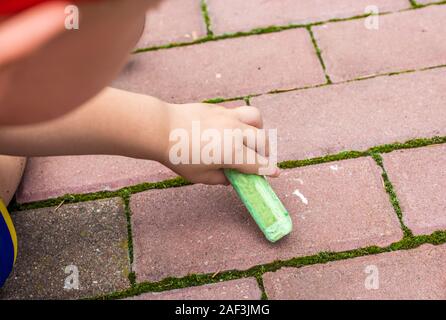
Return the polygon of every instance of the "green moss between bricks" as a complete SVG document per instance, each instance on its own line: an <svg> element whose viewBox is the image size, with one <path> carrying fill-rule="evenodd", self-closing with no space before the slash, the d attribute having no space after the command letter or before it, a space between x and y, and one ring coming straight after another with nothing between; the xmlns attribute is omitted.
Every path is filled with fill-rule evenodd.
<svg viewBox="0 0 446 320"><path fill-rule="evenodd" d="M261 95L259 94L256 95L242 96L238 97L228 98L224 98L220 97L206 100L202 101L203 103L216 104L235 101L241 100L242 101L251 97Z"/></svg>
<svg viewBox="0 0 446 320"><path fill-rule="evenodd" d="M132 287L136 286L136 273L133 271L132 271L128 274L128 278L130 283Z"/></svg>
<svg viewBox="0 0 446 320"><path fill-rule="evenodd" d="M418 3L416 0L409 0L412 6L412 8L423 8L429 6L437 5L441 5L446 4L446 1L433 2L436 0L432 0L432 2L431 3L423 4Z"/></svg>
<svg viewBox="0 0 446 320"><path fill-rule="evenodd" d="M412 237L413 235L412 231L404 224L402 211L399 202L397 195L385 169L381 155L376 153L371 156L382 170L382 176L386 192L388 193L390 201L399 220L401 227L403 231L404 237Z"/></svg>
<svg viewBox="0 0 446 320"><path fill-rule="evenodd" d="M105 191L83 194L69 194L57 198L23 204L20 204L14 201L7 207L10 212L37 209L41 208L58 206L62 203L65 204L82 202L119 197L126 199L131 195L153 189L162 189L171 188L189 185L191 183L180 177L175 178L159 182L138 184L139 185L125 187L116 191Z"/></svg>
<svg viewBox="0 0 446 320"><path fill-rule="evenodd" d="M277 89L262 93L257 93L244 96L234 97L229 98L219 97L202 101L204 103L216 104L233 101L242 100L248 101L252 98L260 96L267 94L277 94L296 91L312 89L324 87L332 85L340 85L353 82L368 80L376 78L390 76L394 76L411 73L417 72L421 72L435 69L446 68L446 65L437 65L418 69L402 70L398 71L379 74L372 75L343 81L335 83L327 82L319 84L293 88L287 89Z"/></svg>
<svg viewBox="0 0 446 320"><path fill-rule="evenodd" d="M262 291L262 298L267 298L263 285L262 276L268 272L274 272L284 267L292 267L297 268L317 264L322 264L335 261L350 259L358 257L378 254L388 252L413 249L425 244L440 245L446 243L446 231L438 231L428 235L406 237L401 240L386 247L380 247L374 246L341 252L323 252L310 256L293 258L285 261L277 261L267 264L259 265L244 271L235 270L222 272L218 274L194 274L179 278L170 277L158 282L147 282L139 283L126 290L96 297L90 299L99 299L103 300L114 299L120 299L138 295L149 292L158 292L203 285L244 278L252 277L256 278Z"/></svg>
<svg viewBox="0 0 446 320"><path fill-rule="evenodd" d="M259 288L261 291L261 300L268 300L268 298L264 287L263 278L261 273L257 273L255 277Z"/></svg>
<svg viewBox="0 0 446 320"><path fill-rule="evenodd" d="M190 42L171 43L164 45L137 49L132 53L136 54L150 51L154 51L178 47L194 45L212 41L216 41L233 38L243 37L247 36L279 32L286 30L300 28L306 28L321 25L328 23L334 23L359 19L363 19L371 15L369 14L363 14L345 18L335 18L327 20L314 22L306 24L293 24L278 26L271 26L253 29L249 31L243 32L229 33L216 36L213 34L207 6L205 0L202 0L201 4L202 12L207 30L207 36ZM446 4L446 1L436 2L438 3L420 4L413 0L409 0L411 3L411 8L400 10L403 11L415 10L429 6ZM382 12L378 14L381 16L391 14L397 12Z"/></svg>
<svg viewBox="0 0 446 320"><path fill-rule="evenodd" d="M167 49L178 47L189 46L212 41L216 41L234 38L265 34L279 32L291 29L304 28L326 24L359 19L367 17L371 14L363 14L345 18L337 18L305 24L293 24L278 26L271 26L256 28L249 31L244 31L232 33L227 33L215 36L211 29L210 19L207 10L207 6L205 6L205 11L202 9L206 25L207 26L209 25L208 35L193 41L187 42L171 43L164 45L137 49L132 53L137 54L145 52ZM379 14L384 15L389 14L389 12L384 12Z"/></svg>
<svg viewBox="0 0 446 320"><path fill-rule="evenodd" d="M23 204L18 204L15 200L8 206L9 212L19 211L58 206L63 202L65 204L97 200L116 197L121 197L125 199L131 195L153 189L163 189L190 185L191 183L180 177L171 179L160 182L150 183L145 183L133 186L126 187L116 191L104 191L86 194L71 194L62 196L57 198ZM397 150L417 148L432 145L446 143L446 137L434 137L432 138L420 138L407 141L403 143L397 142L373 147L365 151L345 151L337 154L308 159L283 161L277 165L283 169L288 169L331 162L368 156L372 156L379 153L388 153Z"/></svg>
<svg viewBox="0 0 446 320"><path fill-rule="evenodd" d="M203 18L205 22L207 33L208 36L213 36L213 33L211 25L211 21L206 0L201 0L201 9L203 17Z"/></svg>
<svg viewBox="0 0 446 320"><path fill-rule="evenodd" d="M328 74L327 73L326 66L323 60L321 51L318 45L313 32L311 26L309 26L305 29L307 29L310 35L311 40L317 56L319 60L323 70L327 83L327 84L331 84L332 82Z"/></svg>
<svg viewBox="0 0 446 320"><path fill-rule="evenodd" d="M128 195L123 198L124 202L124 208L127 221L127 225L128 239L127 243L128 249L128 254L130 266L131 270L132 270L134 258L133 253L133 238L131 220L130 199L130 195ZM129 274L129 279L132 284L132 278L133 276L131 271Z"/></svg>

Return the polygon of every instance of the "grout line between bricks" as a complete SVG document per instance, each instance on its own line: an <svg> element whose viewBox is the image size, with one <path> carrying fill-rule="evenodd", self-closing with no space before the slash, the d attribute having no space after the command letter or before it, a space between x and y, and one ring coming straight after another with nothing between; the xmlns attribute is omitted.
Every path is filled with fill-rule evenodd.
<svg viewBox="0 0 446 320"><path fill-rule="evenodd" d="M181 278L169 277L157 282L141 282L126 290L116 292L109 294L89 298L103 300L120 299L138 295L150 292L159 292L198 286L232 280L253 277L257 279L262 278L260 283L258 279L259 286L263 286L263 275L268 272L274 272L285 267L300 268L306 266L356 258L359 257L397 251L414 249L424 244L440 245L446 243L446 231L437 231L429 235L425 235L406 237L385 247L372 246L340 252L321 252L315 255L293 258L255 266L247 270L233 270L221 272L217 275L213 274L192 274ZM267 298L266 294L261 296L263 299Z"/></svg>
<svg viewBox="0 0 446 320"><path fill-rule="evenodd" d="M208 9L207 1L205 0L201 0L200 7L201 5L201 12L206 26L207 36L207 37L211 37L215 34L213 34L211 21Z"/></svg>
<svg viewBox="0 0 446 320"><path fill-rule="evenodd" d="M92 193L80 194L70 194L51 199L21 204L14 201L7 207L10 212L24 211L27 210L58 206L62 201L64 204L76 203L111 198L120 197L124 199L130 198L131 195L154 189L165 189L186 186L192 184L181 177L175 178L159 182L145 183L132 186L128 186L115 191L101 191ZM411 149L423 147L431 145L442 144L446 143L446 136L441 137L411 139L403 143L397 142L390 144L385 144L372 147L364 151L344 151L339 153L313 158L298 160L281 161L278 165L281 169L290 169L307 166L331 162L357 158L371 156L375 154L389 153L396 150Z"/></svg>
<svg viewBox="0 0 446 320"><path fill-rule="evenodd" d="M268 297L266 293L263 281L263 279L262 275L258 274L257 273L256 278L255 276L259 288L261 292L261 300L268 300Z"/></svg>
<svg viewBox="0 0 446 320"><path fill-rule="evenodd" d="M401 228L403 232L404 237L408 238L413 237L413 233L405 224L403 218L403 213L401 208L400 203L395 190L389 178L386 170L384 166L383 159L381 155L375 152L372 156L376 163L382 170L382 177L385 189L389 196L389 199L392 205L400 223Z"/></svg>
<svg viewBox="0 0 446 320"><path fill-rule="evenodd" d="M130 270L128 276L129 281L131 286L134 286L136 283L136 275L133 269L134 258L133 247L134 249L133 242L133 235L131 221L130 197L130 194L128 194L122 197L122 198L124 202L124 208L127 221L127 225L128 241L127 240L128 248L128 257L130 266Z"/></svg>
<svg viewBox="0 0 446 320"><path fill-rule="evenodd" d="M289 29L306 28L330 23L334 23L365 18L372 14L364 14L343 18L336 18L303 24L275 25L264 27L255 28L251 30L232 33L227 33L215 36L212 31L210 18L205 0L201 0L202 6L202 14L205 20L208 30L208 35L204 37L194 40L195 41L171 43L163 45L137 49L132 53L136 54L150 51L154 51L199 44L212 41L216 41L234 38L264 34L284 31ZM446 4L446 1L444 1L426 4L419 4L411 5L410 7L391 12L381 12L376 15L380 16L398 13L412 10L416 10L430 6ZM413 0L408 0L415 2Z"/></svg>
<svg viewBox="0 0 446 320"><path fill-rule="evenodd" d="M323 70L326 80L326 84L332 84L332 82L329 75L328 74L326 69L326 65L323 59L321 50L320 49L316 40L313 32L311 28L311 26L309 26L306 28L309 34L316 54Z"/></svg>
<svg viewBox="0 0 446 320"><path fill-rule="evenodd" d="M328 83L324 83L302 87L298 87L290 89L276 90L272 90L267 92L261 93L250 94L245 96L232 97L228 98L220 97L204 100L201 102L206 103L217 104L227 102L239 100L243 100L248 101L252 98L257 97L264 95L277 94L319 88L329 86L333 86L351 83L354 82L368 80L383 77L389 77L418 72L422 72L431 70L438 69L446 68L446 65L442 65L430 66L417 69L411 69L407 70L395 71L384 73L366 76L356 78L337 82Z"/></svg>
<svg viewBox="0 0 446 320"><path fill-rule="evenodd" d="M305 28L324 24L329 23L337 22L354 20L368 17L371 14L362 14L360 15L338 19L339 18L322 21L315 22L304 24L291 24L287 25L262 27L253 29L249 31L243 31L232 33L226 33L219 35L208 35L204 37L197 39L193 41L183 42L176 42L163 45L144 48L139 48L133 51L133 54L138 54L146 52L162 50L180 47L190 46L204 43L208 42L252 36L257 35L273 33L293 29ZM378 15L384 15L389 14L392 12L383 12Z"/></svg>

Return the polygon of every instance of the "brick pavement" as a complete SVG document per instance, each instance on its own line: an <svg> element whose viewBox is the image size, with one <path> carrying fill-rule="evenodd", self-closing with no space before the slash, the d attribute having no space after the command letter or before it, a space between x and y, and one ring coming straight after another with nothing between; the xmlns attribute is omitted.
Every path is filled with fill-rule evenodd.
<svg viewBox="0 0 446 320"><path fill-rule="evenodd" d="M125 198L102 199L101 195L92 193L165 180L174 177L173 173L153 162L115 157L97 156L31 159L16 200L24 205L13 216L21 240L16 270L4 289L0 290L0 298L79 298L110 294L128 297L125 290L142 299L259 299L262 292L255 279L262 265L275 270L261 274L266 296L271 299L352 299L445 298L445 273L440 262L444 260L445 226L446 119L445 68L446 32L442 24L446 17L446 4L417 0L418 9L407 0L375 1L380 11L378 31L365 28L373 17L359 18L368 3L354 0L318 1L310 6L307 0L275 2L207 0L207 11L200 7L200 1L168 0L154 12L149 13L145 31L137 48L150 49L134 54L114 86L157 96L176 103L219 98L247 98L250 104L262 109L267 127L279 128L279 161L303 160L294 164L305 167L285 169L281 177L270 181L290 212L295 228L290 236L273 246L266 242L230 187L214 187L197 185L149 190L134 188L135 194L119 194ZM72 264L79 267L81 291L64 290L65 267ZM342 162L331 156L344 151L363 151L371 149L381 154L388 179L384 185L381 168L368 154L342 153ZM164 293L145 292L143 284L149 282L154 285L168 277L178 277ZM44 202L68 193L75 204ZM191 273L209 277L199 286L187 279ZM321 165L303 161L321 156ZM149 48L173 43L172 48ZM245 104L241 99L228 105ZM410 231L403 235L402 226ZM323 22L339 18L343 21Z"/></svg>

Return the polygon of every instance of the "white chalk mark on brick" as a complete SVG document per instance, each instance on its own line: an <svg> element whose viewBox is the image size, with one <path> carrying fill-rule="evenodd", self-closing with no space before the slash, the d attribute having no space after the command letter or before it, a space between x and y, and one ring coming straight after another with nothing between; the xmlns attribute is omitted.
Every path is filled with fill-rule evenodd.
<svg viewBox="0 0 446 320"><path fill-rule="evenodd" d="M295 195L300 198L302 202L306 205L308 204L308 200L297 188L293 193L293 195Z"/></svg>

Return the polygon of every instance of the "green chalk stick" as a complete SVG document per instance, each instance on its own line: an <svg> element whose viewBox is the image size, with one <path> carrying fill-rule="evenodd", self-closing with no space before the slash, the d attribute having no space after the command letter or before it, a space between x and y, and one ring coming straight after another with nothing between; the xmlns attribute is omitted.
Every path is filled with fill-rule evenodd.
<svg viewBox="0 0 446 320"><path fill-rule="evenodd" d="M273 242L277 241L292 231L292 222L288 212L272 189L266 179L262 176L250 174L243 174L235 170L229 169L224 170L226 176L232 185L247 208L253 218L261 230L269 241Z"/></svg>

